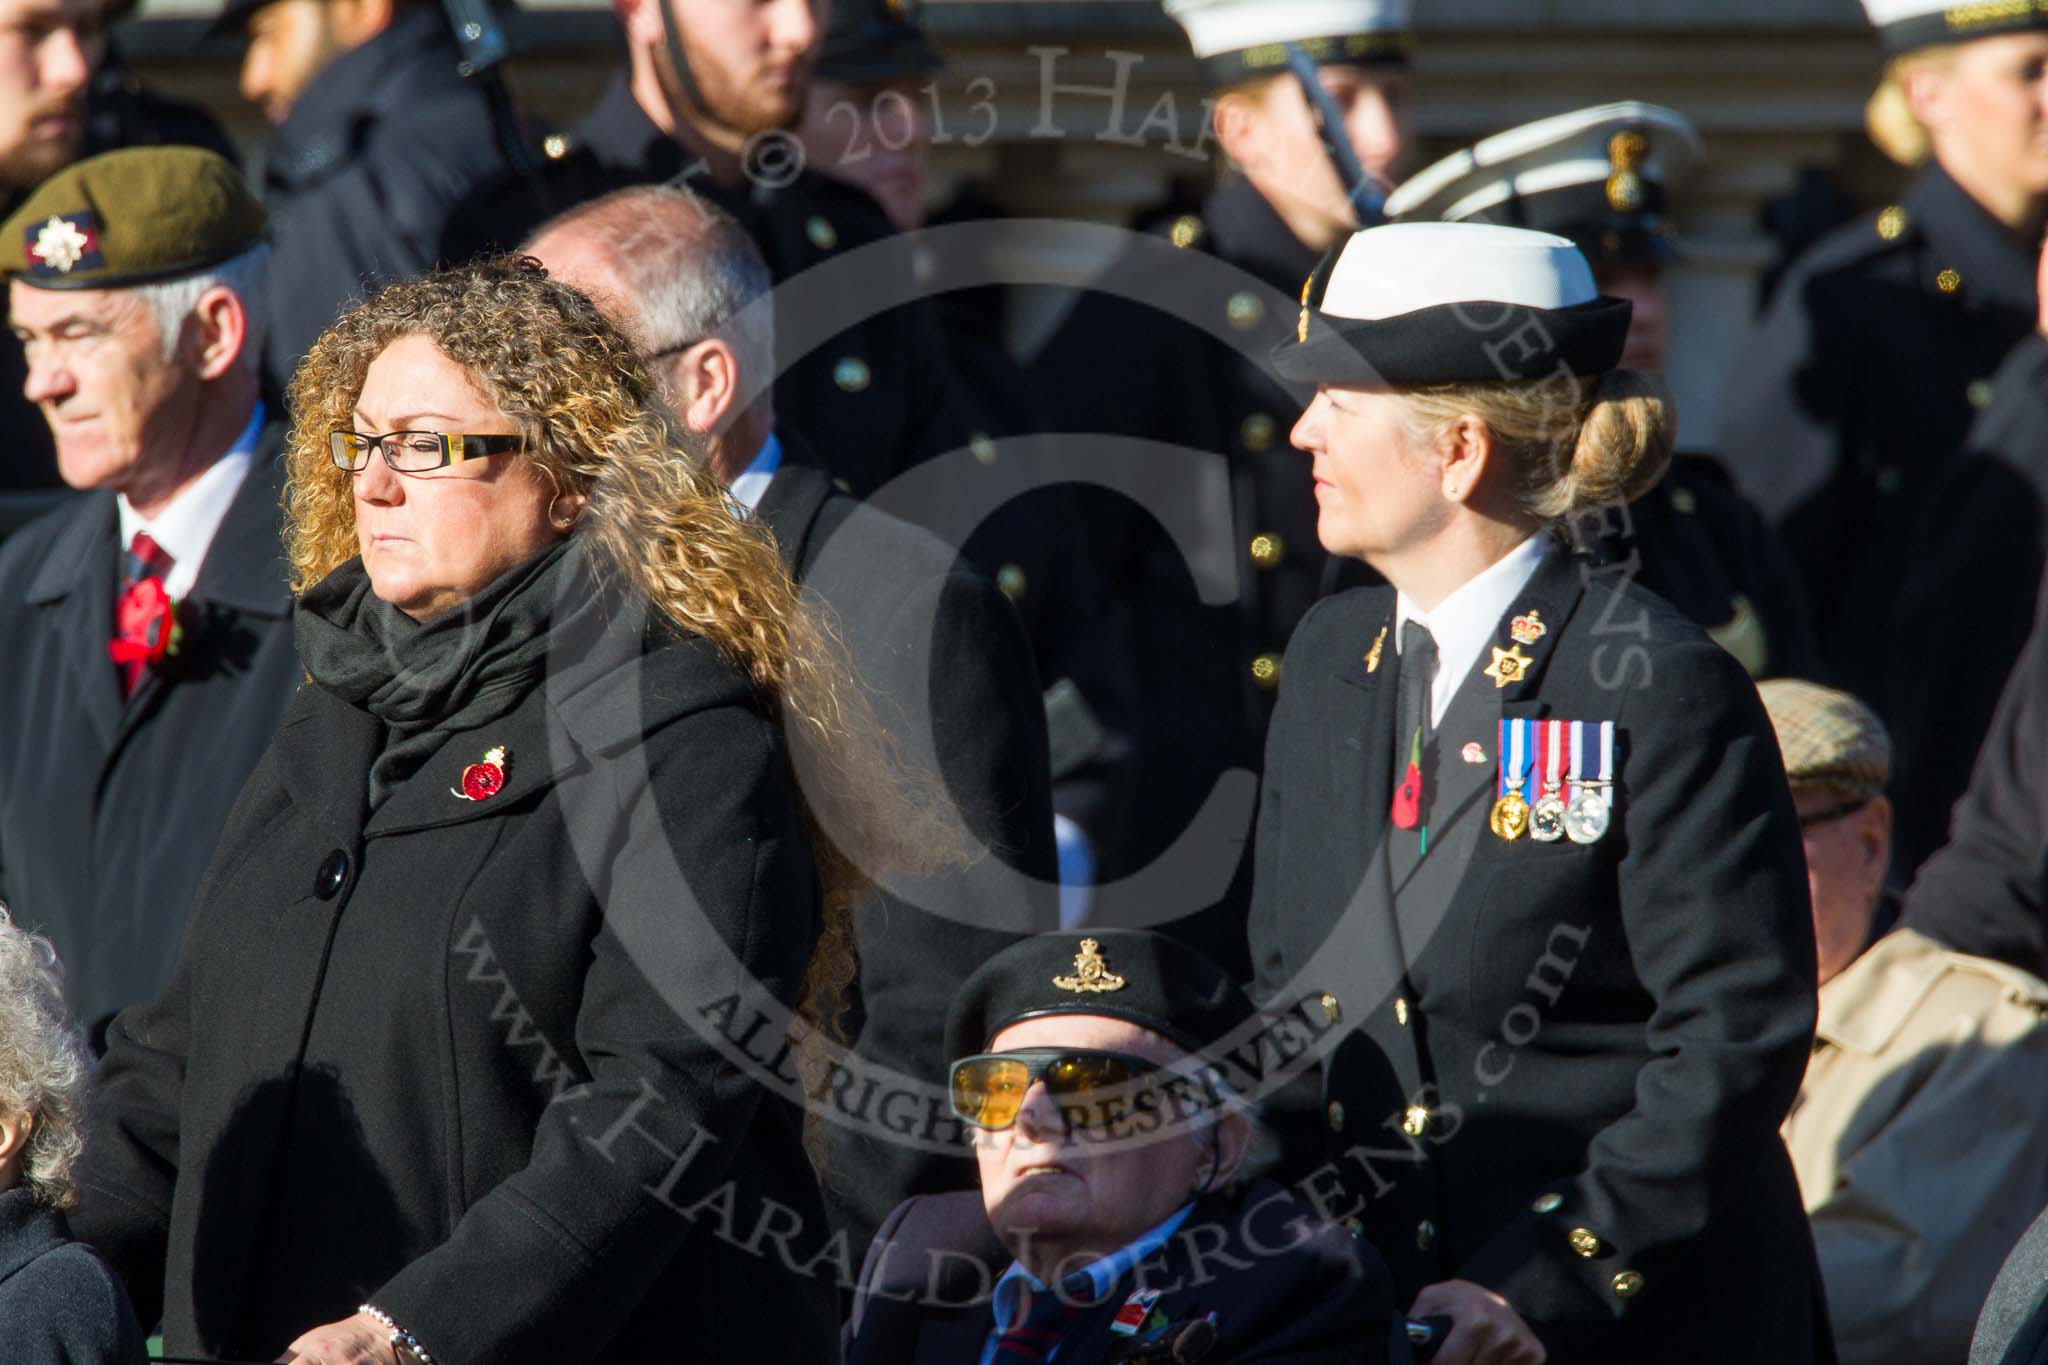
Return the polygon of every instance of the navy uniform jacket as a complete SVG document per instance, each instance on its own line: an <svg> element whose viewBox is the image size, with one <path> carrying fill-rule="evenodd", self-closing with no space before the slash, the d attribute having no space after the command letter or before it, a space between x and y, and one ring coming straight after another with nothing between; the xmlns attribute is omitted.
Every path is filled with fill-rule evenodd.
<svg viewBox="0 0 2048 1365"><path fill-rule="evenodd" d="M857 497L867 497L903 470L933 456L967 448L971 426L904 251L888 268L871 263L842 272L828 269L842 257L896 235L878 205L863 191L806 169L785 184L720 185L641 112L622 73L573 135L548 143L553 156L534 185L501 180L483 187L449 228L443 251L450 260L516 246L548 219L585 201L628 186L675 181L732 214L758 245L777 288L775 396L778 428L803 435Z"/></svg>
<svg viewBox="0 0 2048 1365"><path fill-rule="evenodd" d="M1455 1277L1502 1293L1544 1342L1555 1365L1626 1359L1690 1362L1831 1360L1812 1242L1777 1126L1798 1091L1816 1020L1814 951L1799 836L1776 742L1753 687L1735 660L1654 595L1551 548L1497 629L1494 646L1531 660L1521 681L1497 687L1484 648L1426 753L1428 846L1389 823L1399 659L1392 588L1361 589L1324 600L1297 631L1271 735L1260 818L1250 940L1267 1006L1328 1020L1321 1150L1297 1150L1300 1165L1323 1160L1317 1187L1337 1190L1392 1268L1400 1296ZM1489 830L1503 717L1615 722L1618 801L1611 830L1598 843L1505 841ZM1515 617L1543 622L1540 638L1514 639Z"/></svg>
<svg viewBox="0 0 2048 1365"><path fill-rule="evenodd" d="M784 457L757 508L798 582L823 598L878 710L898 736L905 754L936 770L977 838L998 853L937 882L943 902L923 905L886 895L858 912L860 1057L939 1087L945 1075L944 1022L962 963L979 962L1028 933L1055 927L1055 867L1045 713L1027 643L1011 606L993 585L964 566L936 538L836 491L800 444L785 436ZM848 1230L851 1253L857 1256L884 1216L909 1194L969 1186L976 1175L963 1147L951 1159L891 1140L894 1123L925 1131L928 1112L896 1103L883 1112L871 1095L835 1102L856 1124L830 1123L825 1177L837 1221ZM960 1128L947 1112L932 1136L957 1142Z"/></svg>
<svg viewBox="0 0 2048 1365"><path fill-rule="evenodd" d="M1075 1323L1056 1351L1061 1365L1103 1365L1135 1359L1184 1359L1208 1365L1383 1365L1396 1311L1385 1266L1371 1248L1333 1225L1317 1220L1305 1202L1268 1181L1235 1195L1219 1192L1199 1200L1180 1229ZM989 1226L979 1190L911 1199L890 1214L867 1257L846 1333L845 1365L974 1365L995 1322L989 1299L996 1281L1013 1260ZM1167 1318L1169 1333L1191 1320L1214 1312L1216 1338L1206 1353L1153 1357L1143 1354L1144 1338L1111 1332L1111 1321L1134 1289L1160 1289L1154 1310Z"/></svg>
<svg viewBox="0 0 2048 1365"><path fill-rule="evenodd" d="M1916 177L1900 204L1835 231L1794 266L1739 356L1729 382L1719 447L1740 484L1776 523L1799 566L1817 626L1826 679L1865 698L1887 722L1894 743L1895 864L1906 873L1937 844L2026 623L2026 593L2005 578L1974 582L1958 596L1949 558L1999 552L2001 565L2039 553L2000 520L1984 527L1960 523L1943 511L1956 464L1982 408L1996 395L1995 374L2015 345L2035 329L2037 244L2021 241L1993 219L1935 164Z"/></svg>
<svg viewBox="0 0 2048 1365"><path fill-rule="evenodd" d="M266 373L280 393L317 337L349 303L389 282L439 265L442 236L452 211L470 189L506 173L484 92L455 72L460 58L443 12L435 6L400 6L388 29L333 61L306 87L275 134L265 159L263 191L272 222L271 329L265 344Z"/></svg>
<svg viewBox="0 0 2048 1365"><path fill-rule="evenodd" d="M0 671L0 894L20 924L50 936L65 963L68 1001L79 1018L98 1029L114 1011L160 991L168 980L192 898L236 795L268 744L300 674L291 631L291 603L279 534L282 426L272 426L222 522L180 613L185 635L180 649L125 702L108 653L120 555L114 494L85 494L0 546L0 636L9 643L8 667Z"/></svg>
<svg viewBox="0 0 2048 1365"><path fill-rule="evenodd" d="M1326 557L1316 536L1316 509L1304 459L1287 438L1309 395L1283 386L1266 368L1272 346L1293 334L1302 286L1318 261L1247 182L1237 179L1211 195L1201 216L1176 219L1167 232L1179 250L1136 252L1104 274L1122 293L1087 291L1035 361L1057 431L1145 438L1183 449L1157 451L1137 501L1091 492L1085 509L1103 580L1122 613L1122 647L1135 673L1124 690L1135 710L1112 720L1136 745L1136 782L1122 826L1108 833L1110 874L1143 869L1185 831L1221 775L1234 768L1256 772L1283 649L1296 623L1318 597ZM1194 570L1155 520L1168 504L1193 502L1199 534L1189 553L1223 568L1221 593L1205 598ZM1179 891L1192 906L1224 895L1223 884ZM1223 962L1241 961L1241 948L1204 939L1201 945ZM1248 783L1244 809L1227 838L1242 838L1249 809ZM1220 462L1204 470L1202 454Z"/></svg>

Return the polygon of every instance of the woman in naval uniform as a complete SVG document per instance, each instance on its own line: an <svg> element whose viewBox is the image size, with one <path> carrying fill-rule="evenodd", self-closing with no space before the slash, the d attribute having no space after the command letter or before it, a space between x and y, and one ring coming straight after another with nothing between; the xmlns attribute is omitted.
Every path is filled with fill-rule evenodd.
<svg viewBox="0 0 2048 1365"><path fill-rule="evenodd" d="M1368 562L1387 583L1326 598L1291 640L1269 746L1256 848L1251 947L1268 1005L1323 1022L1325 1165L1309 1179L1388 1259L1411 1316L1449 1315L1448 1365L1831 1360L1808 1232L1777 1128L1799 1085L1814 1026L1814 953L1796 820L1769 723L1740 664L1660 598L1573 558L1552 533L1570 519L1641 496L1669 459L1673 412L1660 380L1619 367L1631 307L1598 294L1587 260L1563 237L1488 224L1406 224L1359 233L1313 277L1297 340L1275 353L1278 371L1319 391L1292 435L1311 463L1323 546Z"/></svg>
<svg viewBox="0 0 2048 1365"><path fill-rule="evenodd" d="M1894 736L1895 868L1902 880L1940 843L2007 674L2026 638L2044 531L2038 496L1984 446L1979 414L2011 380L2000 364L2037 325L2036 261L2048 215L2048 141L2040 133L2048 98L2048 7L1935 0L1863 0L1889 59L1866 120L1878 148L1916 173L1900 200L1825 237L1790 269L1729 374L1718 445L1740 484L1779 525L1808 591L1827 677L1869 701Z"/></svg>

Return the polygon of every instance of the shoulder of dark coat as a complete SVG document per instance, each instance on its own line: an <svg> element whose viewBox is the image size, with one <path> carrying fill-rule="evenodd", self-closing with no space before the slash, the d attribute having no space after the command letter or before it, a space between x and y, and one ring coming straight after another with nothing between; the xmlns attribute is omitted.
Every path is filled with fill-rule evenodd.
<svg viewBox="0 0 2048 1365"><path fill-rule="evenodd" d="M1888 268L1909 269L1910 254L1926 242L1924 231L1914 217L1895 205L1863 215L1828 232L1794 262L1777 288L1782 296L1786 291L1838 277L1855 276ZM1897 220L1898 230L1889 235L1879 225L1891 226ZM1901 214L1901 220L1887 219L1886 214Z"/></svg>
<svg viewBox="0 0 2048 1365"><path fill-rule="evenodd" d="M1000 1270L1012 1259L991 1228L979 1189L915 1196L898 1205L884 1221L876 1242L881 1249L870 1252L870 1281L861 1288L870 1295L887 1296L913 1291L945 1303L962 1302L987 1292Z"/></svg>
<svg viewBox="0 0 2048 1365"><path fill-rule="evenodd" d="M0 611L6 611L24 595L46 566L68 573L74 568L71 564L49 564L52 550L90 532L95 523L111 520L110 495L102 493L83 493L68 499L7 537L0 547ZM111 534L106 542L110 555L116 548Z"/></svg>
<svg viewBox="0 0 2048 1365"><path fill-rule="evenodd" d="M1379 629L1393 620L1396 592L1384 584L1349 589L1325 597L1316 602L1297 624L1287 647L1288 656L1320 654L1336 650L1349 650L1354 643L1361 652L1369 648Z"/></svg>

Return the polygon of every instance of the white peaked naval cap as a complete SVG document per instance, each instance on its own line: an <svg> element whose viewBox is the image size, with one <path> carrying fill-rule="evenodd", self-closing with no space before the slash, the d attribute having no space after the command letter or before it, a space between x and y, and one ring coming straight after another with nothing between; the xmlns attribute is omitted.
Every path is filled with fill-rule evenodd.
<svg viewBox="0 0 2048 1365"><path fill-rule="evenodd" d="M1473 223L1412 223L1378 227L1353 234L1308 282L1298 338L1274 351L1274 364L1282 377L1300 382L1392 387L1547 378L1563 366L1582 376L1612 370L1619 361L1631 310L1627 301L1601 297L1585 257L1569 239L1525 229Z"/></svg>
<svg viewBox="0 0 2048 1365"><path fill-rule="evenodd" d="M1192 50L1213 85L1227 85L1288 70L1285 44L1297 44L1316 64L1405 62L1410 44L1413 12L1412 0L1164 0L1165 11L1186 30Z"/></svg>
<svg viewBox="0 0 2048 1365"><path fill-rule="evenodd" d="M1862 0L1867 17L1880 32L1885 50L1894 55L1930 46L2030 30L2048 30L2048 9L2036 0L1977 0L1973 3L1941 3L1928 0Z"/></svg>

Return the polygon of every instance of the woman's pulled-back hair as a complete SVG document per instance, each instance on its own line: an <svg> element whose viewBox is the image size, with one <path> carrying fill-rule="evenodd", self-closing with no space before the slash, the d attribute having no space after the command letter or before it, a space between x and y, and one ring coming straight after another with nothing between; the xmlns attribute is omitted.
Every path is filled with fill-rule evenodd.
<svg viewBox="0 0 2048 1365"><path fill-rule="evenodd" d="M1517 491L1524 509L1544 522L1558 522L1583 509L1634 501L1655 486L1668 467L1675 435L1675 404L1661 377L1649 371L1618 370L1587 377L1562 376L1543 380L1451 385L1407 391L1411 434L1429 446L1440 444L1460 417L1475 416L1485 423L1515 471Z"/></svg>
<svg viewBox="0 0 2048 1365"><path fill-rule="evenodd" d="M54 950L48 940L15 926L5 908L0 906L0 1115L28 1122L30 1136L21 1151L20 1177L36 1202L52 1208L68 1208L77 1202L72 1169L83 1148L90 1066L84 1040L65 1008Z"/></svg>
<svg viewBox="0 0 2048 1365"><path fill-rule="evenodd" d="M395 340L425 335L520 429L532 474L557 495L586 500L578 529L600 582L638 593L675 626L709 641L748 676L766 704L779 706L791 754L802 753L803 800L824 896L826 923L805 987L812 1017L830 1017L855 972L850 913L883 874L930 871L962 847L946 801L931 798L932 777L904 772L831 630L805 607L766 531L735 516L707 463L660 399L654 379L627 338L582 295L549 279L536 262L508 256L393 284L346 313L321 336L291 381L285 539L293 589L300 594L358 554L351 474L331 462L328 435L349 427L371 363Z"/></svg>
<svg viewBox="0 0 2048 1365"><path fill-rule="evenodd" d="M1904 167L1915 168L1928 161L1934 152L1930 133L1913 110L1905 88L1912 74L1953 62L1954 48L1938 46L1901 54L1887 63L1879 85L1865 105L1865 128L1873 143L1891 160Z"/></svg>

